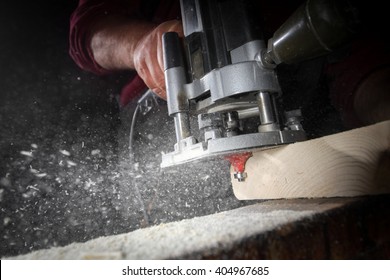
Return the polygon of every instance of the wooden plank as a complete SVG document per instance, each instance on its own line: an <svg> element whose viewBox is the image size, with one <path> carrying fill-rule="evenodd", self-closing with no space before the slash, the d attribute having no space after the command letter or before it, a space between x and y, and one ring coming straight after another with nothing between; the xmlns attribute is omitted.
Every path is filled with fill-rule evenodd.
<svg viewBox="0 0 390 280"><path fill-rule="evenodd" d="M247 161L246 170L248 176L244 182L239 182L233 178L233 169L231 171L233 190L236 197L241 200L260 199L332 197L344 197L377 194L390 192L390 121L386 121L377 124L324 137L268 150L254 152L252 157Z"/></svg>

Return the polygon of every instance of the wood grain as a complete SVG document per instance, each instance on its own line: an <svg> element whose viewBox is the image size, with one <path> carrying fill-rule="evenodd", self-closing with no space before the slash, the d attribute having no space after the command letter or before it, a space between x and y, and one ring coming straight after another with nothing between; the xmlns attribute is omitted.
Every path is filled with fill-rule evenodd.
<svg viewBox="0 0 390 280"><path fill-rule="evenodd" d="M239 182L233 178L233 172L231 169L231 175L234 194L239 200L262 199L301 198L358 196L385 193L390 193L390 121L385 121L377 124L320 138L263 151L256 151L246 164L246 171L248 176L244 182Z"/></svg>

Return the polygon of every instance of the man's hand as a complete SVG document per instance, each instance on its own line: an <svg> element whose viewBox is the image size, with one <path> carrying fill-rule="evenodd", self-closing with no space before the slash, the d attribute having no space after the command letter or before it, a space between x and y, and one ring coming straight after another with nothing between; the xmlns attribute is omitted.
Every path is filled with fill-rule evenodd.
<svg viewBox="0 0 390 280"><path fill-rule="evenodd" d="M162 35L166 32L177 32L181 38L183 36L183 32L181 22L176 20L165 22L156 27L153 31L145 35L136 45L133 56L135 69L148 87L158 95L164 99L166 99L166 92L164 76L163 51L162 48Z"/></svg>
<svg viewBox="0 0 390 280"><path fill-rule="evenodd" d="M91 47L95 61L102 67L107 70L118 70L135 69L148 87L161 97L166 99L163 58L162 51L162 35L166 32L178 32L180 37L183 37L183 29L180 21L176 20L168 21L158 25L149 22L133 20L119 17L109 17L109 16L96 24L92 30Z"/></svg>
<svg viewBox="0 0 390 280"><path fill-rule="evenodd" d="M97 23L92 30L91 47L95 61L102 67L107 70L118 70L135 69L148 87L161 97L166 99L165 80L164 81L162 46L162 35L166 32L176 32L183 38L183 32L181 22L177 20L167 21L157 26L153 23L141 21L131 20L124 18L112 17L109 17Z"/></svg>

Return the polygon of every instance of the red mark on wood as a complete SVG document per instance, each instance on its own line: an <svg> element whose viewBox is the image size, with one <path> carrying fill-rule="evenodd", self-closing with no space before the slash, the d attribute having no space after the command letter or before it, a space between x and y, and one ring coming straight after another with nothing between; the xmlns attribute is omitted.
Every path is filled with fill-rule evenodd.
<svg viewBox="0 0 390 280"><path fill-rule="evenodd" d="M243 173L245 170L245 165L248 159L252 156L252 152L246 152L242 153L234 154L226 156L225 155L225 159L226 159L230 162L233 167L234 171L237 173Z"/></svg>

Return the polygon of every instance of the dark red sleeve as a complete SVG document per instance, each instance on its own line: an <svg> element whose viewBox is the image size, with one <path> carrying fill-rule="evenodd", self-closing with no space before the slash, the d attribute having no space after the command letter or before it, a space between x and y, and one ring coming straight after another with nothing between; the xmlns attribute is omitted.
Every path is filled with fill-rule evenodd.
<svg viewBox="0 0 390 280"><path fill-rule="evenodd" d="M91 35L90 37L90 32L92 24L105 16L113 14L131 16L137 10L139 1L131 1L109 0L105 1L101 0L80 0L78 6L71 15L70 20L69 47L69 53L71 57L81 69L92 72L99 75L107 74L111 72L99 66L94 59L90 45Z"/></svg>

